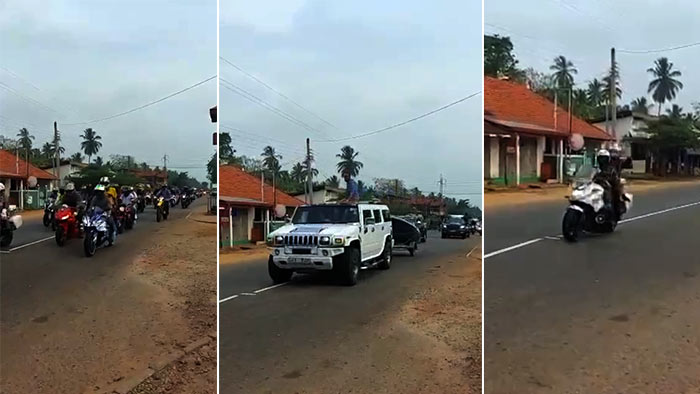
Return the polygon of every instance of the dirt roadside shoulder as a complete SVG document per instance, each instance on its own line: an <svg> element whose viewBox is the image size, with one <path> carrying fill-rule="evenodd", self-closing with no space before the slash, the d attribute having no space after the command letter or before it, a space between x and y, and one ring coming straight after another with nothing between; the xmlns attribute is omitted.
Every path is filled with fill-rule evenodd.
<svg viewBox="0 0 700 394"><path fill-rule="evenodd" d="M493 192L486 192L484 196L485 210L524 205L543 203L550 203L556 201L561 201L570 194L571 189L568 187L561 186L559 187L549 187L541 189L512 190ZM695 185L700 185L700 179L694 180L651 181L649 180L630 180L626 188L632 193L641 193L664 188L670 189Z"/></svg>

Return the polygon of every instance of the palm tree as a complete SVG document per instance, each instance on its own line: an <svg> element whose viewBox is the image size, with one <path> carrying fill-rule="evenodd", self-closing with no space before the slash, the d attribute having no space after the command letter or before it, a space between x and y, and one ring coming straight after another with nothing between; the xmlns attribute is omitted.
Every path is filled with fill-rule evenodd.
<svg viewBox="0 0 700 394"><path fill-rule="evenodd" d="M92 155L97 154L102 146L101 140L101 136L97 135L96 131L91 128L86 128L81 136L83 140L81 143L81 148L88 157L88 163L90 163Z"/></svg>
<svg viewBox="0 0 700 394"><path fill-rule="evenodd" d="M299 183L303 183L305 178L304 177L304 167L301 163L297 162L292 168L291 174L290 175L292 180L293 180Z"/></svg>
<svg viewBox="0 0 700 394"><path fill-rule="evenodd" d="M102 167L104 164L102 157L98 156L97 156L95 161L94 164L98 167Z"/></svg>
<svg viewBox="0 0 700 394"><path fill-rule="evenodd" d="M648 93L652 93L652 99L659 104L658 115L660 116L661 112L661 108L666 101L674 100L679 90L683 89L683 84L675 78L682 76L681 72L677 70L673 70L673 63L669 62L666 57L661 57L655 61L655 67L647 69L647 72L652 74L654 78L649 84L648 89Z"/></svg>
<svg viewBox="0 0 700 394"><path fill-rule="evenodd" d="M601 106L604 101L603 84L595 77L588 85L587 91L589 103L596 108Z"/></svg>
<svg viewBox="0 0 700 394"><path fill-rule="evenodd" d="M53 145L49 142L47 142L42 146L41 151L41 153L44 158L49 159L53 157L54 153Z"/></svg>
<svg viewBox="0 0 700 394"><path fill-rule="evenodd" d="M325 180L325 185L330 187L337 188L339 187L340 182L339 178L335 175L333 175Z"/></svg>
<svg viewBox="0 0 700 394"><path fill-rule="evenodd" d="M35 139L26 128L21 128L17 136L19 137L18 142L18 147L22 150L26 152L31 151L32 147L33 140Z"/></svg>
<svg viewBox="0 0 700 394"><path fill-rule="evenodd" d="M667 109L666 112L667 116L673 119L681 119L683 115L683 108L677 105L678 104L673 104L671 109Z"/></svg>
<svg viewBox="0 0 700 394"><path fill-rule="evenodd" d="M573 74L577 74L577 70L572 62L563 56L559 56L554 59L554 64L550 66L550 70L554 70L553 78L555 83L557 87L562 88L569 88L573 85L574 79Z"/></svg>
<svg viewBox="0 0 700 394"><path fill-rule="evenodd" d="M588 96L587 91L583 89L575 89L573 92L573 113L578 116L585 118L589 118L591 114L591 105Z"/></svg>
<svg viewBox="0 0 700 394"><path fill-rule="evenodd" d="M232 145L232 138L228 132L222 132L219 136L219 154L221 158L227 160L233 156L234 152Z"/></svg>
<svg viewBox="0 0 700 394"><path fill-rule="evenodd" d="M341 161L337 163L337 167L338 173L344 174L342 173L348 172L352 177L356 177L359 173L360 169L363 167L363 163L355 160L359 153L354 150L351 146L347 145L341 148L341 153L336 155L337 158L341 159Z"/></svg>
<svg viewBox="0 0 700 394"><path fill-rule="evenodd" d="M80 162L84 161L83 160L83 157L81 153L79 152L75 152L70 158L71 161Z"/></svg>
<svg viewBox="0 0 700 394"><path fill-rule="evenodd" d="M274 147L267 145L263 150L261 155L263 158L263 164L266 169L270 172L270 174L278 175L281 168L279 161L282 157L281 155L277 154Z"/></svg>
<svg viewBox="0 0 700 394"><path fill-rule="evenodd" d="M648 102L647 98L643 96L633 100L630 104L632 111L635 112L644 114L648 114L649 109L650 105Z"/></svg>

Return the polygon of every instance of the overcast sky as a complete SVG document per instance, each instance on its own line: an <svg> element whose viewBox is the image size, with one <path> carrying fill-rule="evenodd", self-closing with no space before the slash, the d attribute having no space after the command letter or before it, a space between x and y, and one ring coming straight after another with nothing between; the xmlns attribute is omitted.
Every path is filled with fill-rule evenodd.
<svg viewBox="0 0 700 394"><path fill-rule="evenodd" d="M323 143L319 140L345 137L377 129L412 118L482 89L481 58L481 4L477 1L296 1L243 1L221 0L220 54L335 126L330 126L286 101L222 61L220 67L221 77L319 130L309 131L278 116L222 87L220 91L220 110L221 132L232 126L246 133L233 131L234 148L241 154L258 157L264 146L271 144L283 155L286 170L303 157L305 138L310 137L321 179L335 174L336 154L345 143ZM447 180L447 193L456 198L469 198L480 207L482 152L482 95L473 98L430 117L387 132L346 142L360 152L358 159L365 164L358 178L370 184L375 177L400 178L426 192L437 191L440 172Z"/></svg>
<svg viewBox="0 0 700 394"><path fill-rule="evenodd" d="M202 181L206 180L206 163L214 150L211 144L211 134L216 128L209 120L208 109L216 103L216 84L214 80L159 104L116 119L85 125L68 126L63 124L92 120L128 110L172 93L216 74L216 0L140 1L94 1L0 0L0 82L17 93L12 93L0 85L0 134L14 137L20 127L27 127L36 138L34 144L40 146L51 138L53 121L58 120L67 156L78 151L82 129L92 126L102 137L103 149L97 154L107 160L110 154L130 154L140 161L162 165L162 156L167 153L169 157L169 168L188 172ZM41 105L19 95L38 101Z"/></svg>
<svg viewBox="0 0 700 394"><path fill-rule="evenodd" d="M622 104L627 104L638 97L645 96L652 101L647 92L648 84L652 77L646 70L654 65L654 60L662 56L667 57L682 74L680 81L685 85L673 103L679 104L686 111L691 110L691 102L700 101L700 46L660 53L634 54L624 53L620 50L651 50L673 47L700 41L700 2L693 0L679 0L671 2L664 0L541 0L539 6L534 7L520 0L488 0L485 4L485 32L510 36L514 44L514 52L523 68L530 66L542 72L548 72L555 56L563 55L574 63L579 72L575 77L575 83L586 82L602 76L610 66L610 47L616 47L623 92Z"/></svg>

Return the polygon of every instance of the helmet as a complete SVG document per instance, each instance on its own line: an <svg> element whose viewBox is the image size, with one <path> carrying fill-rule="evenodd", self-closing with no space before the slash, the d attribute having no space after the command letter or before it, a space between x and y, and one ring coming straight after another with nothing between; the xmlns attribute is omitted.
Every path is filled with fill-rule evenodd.
<svg viewBox="0 0 700 394"><path fill-rule="evenodd" d="M597 154L597 158L598 166L602 169L606 167L610 164L611 160L611 155L609 151L605 149L600 149Z"/></svg>
<svg viewBox="0 0 700 394"><path fill-rule="evenodd" d="M74 183L70 182L66 185L66 188L65 186L66 191L74 191L75 189L75 187Z"/></svg>
<svg viewBox="0 0 700 394"><path fill-rule="evenodd" d="M100 178L99 183L105 185L105 186L109 184L110 182L109 177L105 176L104 176Z"/></svg>
<svg viewBox="0 0 700 394"><path fill-rule="evenodd" d="M105 190L105 186L102 184L97 184L94 189L96 191L103 191Z"/></svg>
<svg viewBox="0 0 700 394"><path fill-rule="evenodd" d="M4 183L0 182L0 191L4 191L5 189Z"/></svg>
<svg viewBox="0 0 700 394"><path fill-rule="evenodd" d="M129 191L129 187L127 186L122 186L121 188L121 192L124 193Z"/></svg>

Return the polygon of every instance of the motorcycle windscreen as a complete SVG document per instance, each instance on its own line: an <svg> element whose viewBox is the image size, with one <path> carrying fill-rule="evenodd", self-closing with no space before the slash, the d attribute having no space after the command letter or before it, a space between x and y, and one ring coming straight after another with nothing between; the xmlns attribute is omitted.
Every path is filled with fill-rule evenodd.
<svg viewBox="0 0 700 394"><path fill-rule="evenodd" d="M409 244L417 241L421 238L420 230L415 226L411 223L404 219L396 217L391 217L393 232L393 237L396 244Z"/></svg>

